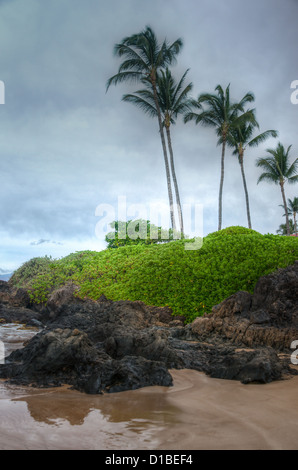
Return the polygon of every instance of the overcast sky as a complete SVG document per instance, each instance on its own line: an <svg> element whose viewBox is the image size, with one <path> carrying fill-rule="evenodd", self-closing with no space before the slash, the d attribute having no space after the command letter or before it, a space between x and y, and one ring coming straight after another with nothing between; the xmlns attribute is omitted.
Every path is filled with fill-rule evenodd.
<svg viewBox="0 0 298 470"><path fill-rule="evenodd" d="M285 222L279 186L256 182L261 170L255 167L256 158L266 155L266 148L275 148L279 140L286 147L291 146L291 161L298 156L298 106L291 103L291 82L298 79L298 0L292 0L159 0L29 0L0 0L0 78L5 86L5 104L0 105L1 135L0 158L0 271L11 271L32 257L48 255L57 258L79 250L101 250L105 248L104 235L95 230L101 218L95 208L108 204L117 214L119 197L126 198L128 212L139 202L146 208L168 202L164 163L157 122L132 105L121 101L122 94L134 90L123 83L106 91L106 80L116 73L120 62L113 54L113 46L127 36L139 32L149 24L161 42L166 37L170 43L181 36L184 46L172 71L178 79L189 67L187 78L193 84L192 96L196 98L201 92L213 92L218 83L224 88L230 83L231 100L238 101L250 90L255 96L254 106L261 131L276 129L280 133L277 139L272 138L256 149L246 150L245 163L253 228L263 233L275 233L280 224ZM182 203L187 206L203 205L204 235L217 230L220 168L220 149L216 144L215 131L180 121L171 129L176 168ZM244 195L239 164L229 149L226 154L226 164L223 197L223 227L234 225L247 225ZM298 195L297 186L286 186L287 199Z"/></svg>

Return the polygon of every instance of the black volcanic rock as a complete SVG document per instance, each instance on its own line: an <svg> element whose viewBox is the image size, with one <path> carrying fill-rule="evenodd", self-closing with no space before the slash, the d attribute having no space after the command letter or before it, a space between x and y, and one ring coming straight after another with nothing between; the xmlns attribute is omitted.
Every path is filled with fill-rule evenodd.
<svg viewBox="0 0 298 470"><path fill-rule="evenodd" d="M207 338L214 340L218 337L225 338L233 343L250 347L263 346L270 346L279 351L288 351L293 340L298 339L298 263L296 260L295 264L271 274L260 278L256 285L252 295L242 291L238 292L214 307L212 313L196 319L188 328L192 336L202 339Z"/></svg>
<svg viewBox="0 0 298 470"><path fill-rule="evenodd" d="M172 379L166 367L162 362L145 360L145 358L133 356L127 356L120 360L114 360L101 348L96 348L85 333L76 329L72 330L66 329L55 329L33 337L28 345L11 353L8 360L3 368L2 377L11 377L14 383L31 384L38 386L57 386L67 383L81 391L94 394L104 392L120 391L142 387L149 385L161 385L168 386L172 384Z"/></svg>
<svg viewBox="0 0 298 470"><path fill-rule="evenodd" d="M78 390L88 393L114 392L152 385L170 386L173 382L169 370L187 368L205 372L212 377L241 381L245 383L257 382L264 383L280 379L286 374L296 373L290 362L290 342L298 337L297 307L298 263L294 265L261 278L257 284L253 295L246 292L238 292L215 307L211 314L198 318L191 324L185 326L183 317L174 317L168 307L149 307L142 302L110 301L103 296L97 301L80 299L74 296L77 286L69 284L53 292L46 307L39 307L26 304L26 295L17 295L5 284L0 284L0 312L12 312L14 319L18 313L24 322L40 322L46 326L22 348L13 352L0 367L0 377L15 383L47 387L68 384Z"/></svg>

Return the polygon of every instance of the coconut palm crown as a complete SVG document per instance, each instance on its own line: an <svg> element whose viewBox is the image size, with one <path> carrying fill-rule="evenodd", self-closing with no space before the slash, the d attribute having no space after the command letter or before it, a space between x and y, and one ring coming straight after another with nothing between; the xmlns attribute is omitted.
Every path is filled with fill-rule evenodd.
<svg viewBox="0 0 298 470"><path fill-rule="evenodd" d="M264 170L262 174L259 177L257 183L263 181L267 181L270 183L279 184L281 190L286 219L287 235L291 234L290 233L289 218L284 187L285 183L293 184L298 182L298 156L293 163L290 163L289 154L291 148L291 144L286 150L283 145L279 142L276 149L266 149L270 156L260 158L256 161L256 165Z"/></svg>
<svg viewBox="0 0 298 470"><path fill-rule="evenodd" d="M296 233L297 233L297 222L296 218L298 211L298 197L295 197L291 200L289 197L288 200L287 211L289 216L292 215L293 215L294 222L293 225L293 232ZM284 207L283 205L280 207ZM286 215L285 213L284 216Z"/></svg>

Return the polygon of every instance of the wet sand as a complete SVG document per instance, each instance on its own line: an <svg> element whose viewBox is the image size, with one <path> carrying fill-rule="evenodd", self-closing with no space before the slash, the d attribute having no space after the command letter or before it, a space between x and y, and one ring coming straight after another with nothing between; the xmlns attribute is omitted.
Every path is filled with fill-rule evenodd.
<svg viewBox="0 0 298 470"><path fill-rule="evenodd" d="M42 450L46 449L55 450L94 450L163 450L213 450L217 449L232 450L287 450L296 450L298 446L298 377L263 385L254 384L244 385L235 381L212 379L200 372L189 370L171 370L174 381L173 387L147 387L142 389L112 394L96 395L88 395L72 390L68 386L52 389L39 389L9 385L0 380L0 450ZM24 334L22 330L18 329L20 335ZM14 341L13 333L10 338ZM13 348L18 346L14 343Z"/></svg>
<svg viewBox="0 0 298 470"><path fill-rule="evenodd" d="M238 382L209 378L202 373L187 370L171 371L174 379L174 387L148 387L133 391L101 395L87 395L71 390L67 386L53 389L35 389L24 387L9 386L2 381L0 385L0 448L13 450L22 449L99 449L103 450L160 449L191 450L235 449L265 449L281 450L298 448L297 434L298 430L298 376L288 380L262 385L243 385Z"/></svg>
<svg viewBox="0 0 298 470"><path fill-rule="evenodd" d="M200 449L209 450L218 449L225 450L229 449L246 450L273 450L298 449L297 433L298 429L298 376L293 378L268 384L256 384L244 385L239 382L209 378L203 374L193 371L174 371L176 386L168 394L167 403L180 409L176 415L177 423L174 427L171 427L169 439L166 435L159 445L161 449L175 449L178 442L180 449Z"/></svg>

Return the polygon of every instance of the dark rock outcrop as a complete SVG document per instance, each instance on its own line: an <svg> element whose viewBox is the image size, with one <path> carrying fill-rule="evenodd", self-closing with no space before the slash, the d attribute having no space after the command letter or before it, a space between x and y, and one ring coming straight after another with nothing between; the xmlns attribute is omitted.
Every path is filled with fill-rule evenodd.
<svg viewBox="0 0 298 470"><path fill-rule="evenodd" d="M7 284L0 284L0 316L10 322L19 313L19 321L41 323L46 326L22 348L12 352L0 369L0 377L16 383L47 387L68 384L78 390L88 393L114 392L152 385L170 386L173 381L168 370L186 368L202 371L212 377L242 381L246 383L256 382L265 383L296 373L290 361L290 346L292 341L298 338L298 262L294 265L270 275L262 277L257 284L253 295L246 292L238 292L213 308L212 313L196 319L191 325L184 325L183 317L174 317L168 307L150 307L141 302L111 301L102 296L98 301L82 300L74 296L76 285L70 284L53 292L46 307L35 306L27 303L25 294L11 290ZM13 315L9 321L9 312Z"/></svg>
<svg viewBox="0 0 298 470"><path fill-rule="evenodd" d="M36 311L32 310L32 306L28 292L24 289L18 288L14 288L10 287L9 283L0 279L0 318L1 322L18 322L26 324L33 319L41 321L41 315Z"/></svg>
<svg viewBox="0 0 298 470"><path fill-rule="evenodd" d="M172 379L166 367L162 362L145 360L145 358L133 356L125 357L120 360L114 360L101 348L96 348L85 333L76 329L71 330L58 328L34 337L27 346L11 353L9 361L6 365L5 376L13 378L12 382L40 386L58 386L65 383L73 384L77 390L95 394L104 391L112 392L119 391L152 385L161 385L168 386L172 384Z"/></svg>
<svg viewBox="0 0 298 470"><path fill-rule="evenodd" d="M288 351L292 341L298 339L298 261L293 265L274 273L260 278L255 287L253 295L241 291L236 293L213 308L212 313L196 319L189 327L191 334L201 339L206 338L212 338L220 336L236 344L252 347L261 346L270 346L279 351Z"/></svg>

